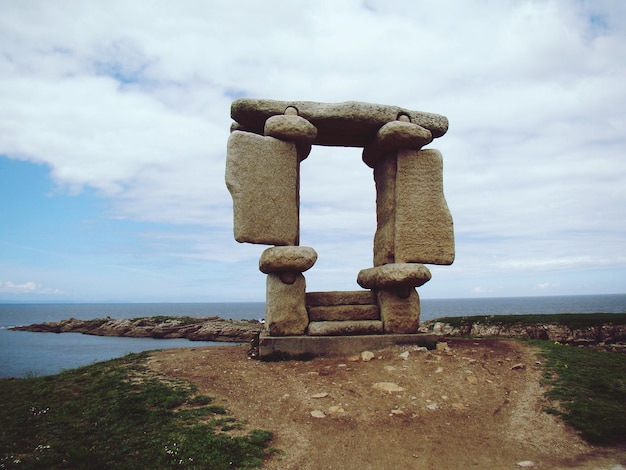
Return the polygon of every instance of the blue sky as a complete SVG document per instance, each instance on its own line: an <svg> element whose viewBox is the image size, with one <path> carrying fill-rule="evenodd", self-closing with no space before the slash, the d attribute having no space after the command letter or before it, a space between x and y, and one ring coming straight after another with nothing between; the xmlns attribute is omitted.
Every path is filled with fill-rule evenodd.
<svg viewBox="0 0 626 470"><path fill-rule="evenodd" d="M418 290L426 298L626 293L626 109L626 3L620 0L573 1L567 0L317 1L223 1L81 2L79 0L0 2L0 300L45 301L264 301L265 276L258 271L258 259L265 246L235 243L232 236L232 203L223 179L232 100L240 97L337 102L352 100L386 104L447 115L450 131L432 143L444 156L444 191L455 222L457 260L452 266L432 267L433 279ZM308 290L355 290L358 271L371 266L376 197L371 170L361 162L359 149L316 148L301 167L301 243L318 251L318 262L306 275Z"/></svg>

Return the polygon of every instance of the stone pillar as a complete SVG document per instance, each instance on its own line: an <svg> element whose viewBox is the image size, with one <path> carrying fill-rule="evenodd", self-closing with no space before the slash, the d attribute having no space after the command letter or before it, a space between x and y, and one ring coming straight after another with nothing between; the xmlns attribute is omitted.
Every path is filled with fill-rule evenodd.
<svg viewBox="0 0 626 470"><path fill-rule="evenodd" d="M306 334L307 328L309 323L308 316L305 304L306 286L304 275L296 272L292 283L289 284L282 281L279 273L271 273L267 275L266 290L265 331L271 336L279 336L302 335Z"/></svg>
<svg viewBox="0 0 626 470"><path fill-rule="evenodd" d="M377 227L374 238L374 245L373 249L374 255L374 266L380 266L386 264L395 262L396 204L396 184L397 160L393 155L389 155L377 164L374 168L374 177L376 189L376 205Z"/></svg>
<svg viewBox="0 0 626 470"><path fill-rule="evenodd" d="M235 131L229 136L226 166L226 183L233 199L234 225L234 238L239 242L273 245L299 245L299 159L295 143L283 141L272 137L260 136L249 132Z"/></svg>
<svg viewBox="0 0 626 470"><path fill-rule="evenodd" d="M424 150L400 149L387 155L374 166L374 177L377 194L377 228L374 241L374 267L389 263L406 263L411 262L444 265L452 264L455 254L453 223L443 192L443 160L439 151L432 149Z"/></svg>
<svg viewBox="0 0 626 470"><path fill-rule="evenodd" d="M408 116L402 114L396 121L390 122L381 127L374 138L363 150L363 161L373 169L376 187L377 225L374 241L374 268L361 271L357 281L362 287L368 287L375 290L385 333L416 333L419 325L420 308L419 297L414 288L430 280L430 272L419 263L442 264L451 264L454 258L454 244L452 219L443 195L441 154L435 150L421 150L422 146L433 140L429 130L411 122Z"/></svg>
<svg viewBox="0 0 626 470"><path fill-rule="evenodd" d="M420 150L401 149L397 153L395 228L395 263L424 263L440 265L452 264L455 254L453 223L443 192L443 160L440 152L434 149Z"/></svg>
<svg viewBox="0 0 626 470"><path fill-rule="evenodd" d="M265 319L265 330L271 336L279 336L302 335L306 333L309 322L308 313L306 309L306 282L302 273L312 267L317 259L317 254L313 248L307 247L284 246L268 248L262 253L259 263L259 268L262 272L267 274Z"/></svg>

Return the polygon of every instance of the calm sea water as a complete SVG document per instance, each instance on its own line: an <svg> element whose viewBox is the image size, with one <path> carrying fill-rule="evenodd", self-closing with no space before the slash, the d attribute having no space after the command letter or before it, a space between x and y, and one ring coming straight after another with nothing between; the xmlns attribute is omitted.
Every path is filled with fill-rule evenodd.
<svg viewBox="0 0 626 470"><path fill-rule="evenodd" d="M23 377L55 374L63 370L122 356L129 353L156 349L216 345L225 343L205 342L192 342L182 339L166 339L101 337L69 333L60 334L11 331L6 328L12 326L63 320L71 317L79 319L91 319L109 316L113 318L130 318L159 315L169 315L201 317L216 315L232 319L261 319L264 314L264 302L251 303L191 303L39 304L0 304L0 377ZM421 321L445 316L522 314L528 313L626 313L626 294L619 295L457 299L421 299Z"/></svg>

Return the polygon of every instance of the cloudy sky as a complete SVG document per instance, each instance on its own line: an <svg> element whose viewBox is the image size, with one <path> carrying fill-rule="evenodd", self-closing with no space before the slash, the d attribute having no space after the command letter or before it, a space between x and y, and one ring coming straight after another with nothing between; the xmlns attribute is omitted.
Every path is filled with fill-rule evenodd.
<svg viewBox="0 0 626 470"><path fill-rule="evenodd" d="M432 267L433 279L418 291L423 298L626 293L626 2L619 0L410 0L154 1L9 0L0 2L0 300L264 301L265 276L258 271L258 259L265 246L236 243L232 235L232 202L224 183L225 149L230 129L230 102L240 97L329 102L366 101L443 114L451 121L448 134L429 145L444 153L444 191L455 222L456 260L452 266ZM371 266L375 215L375 192L371 170L362 163L359 149L316 147L302 166L301 244L315 248L320 260L306 275L309 290L355 290L357 271Z"/></svg>

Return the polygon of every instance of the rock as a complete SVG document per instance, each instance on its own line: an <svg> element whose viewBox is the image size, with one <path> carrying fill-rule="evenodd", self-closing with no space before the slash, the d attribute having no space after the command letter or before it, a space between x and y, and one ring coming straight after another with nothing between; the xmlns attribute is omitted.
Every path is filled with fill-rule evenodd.
<svg viewBox="0 0 626 470"><path fill-rule="evenodd" d="M523 363L519 363L514 365L511 367L511 370L520 370L525 369L525 365Z"/></svg>
<svg viewBox="0 0 626 470"><path fill-rule="evenodd" d="M193 331L189 331L184 337L193 341L219 341L242 342L248 342L257 336L261 328L260 324L252 330L243 325L225 323L219 324L208 322L197 329Z"/></svg>
<svg viewBox="0 0 626 470"><path fill-rule="evenodd" d="M438 409L438 404L433 402L426 405L426 408L433 411Z"/></svg>
<svg viewBox="0 0 626 470"><path fill-rule="evenodd" d="M310 321L335 321L368 320L380 320L380 313L378 305L339 305L335 306L307 306Z"/></svg>
<svg viewBox="0 0 626 470"><path fill-rule="evenodd" d="M390 415L396 415L396 416L400 415L404 415L405 413L405 412L399 409L392 409L390 413L392 414Z"/></svg>
<svg viewBox="0 0 626 470"><path fill-rule="evenodd" d="M317 136L317 130L314 125L302 117L295 115L275 115L267 119L264 126L264 134L285 141L294 141L312 144Z"/></svg>
<svg viewBox="0 0 626 470"><path fill-rule="evenodd" d="M345 409L343 407L336 405L329 407L328 412L331 414L343 414L345 413Z"/></svg>
<svg viewBox="0 0 626 470"><path fill-rule="evenodd" d="M226 165L226 185L233 199L234 229L235 239L239 242L274 245L297 245L299 238L299 161L295 144L270 137L265 137L247 132L236 131L231 134L228 141Z"/></svg>
<svg viewBox="0 0 626 470"><path fill-rule="evenodd" d="M395 383L391 382L377 382L372 385L373 388L378 390L383 391L390 393L395 392L400 392L404 391L404 388Z"/></svg>
<svg viewBox="0 0 626 470"><path fill-rule="evenodd" d="M380 311L381 319L383 323L385 333L390 334L412 334L418 332L420 312L419 296L414 288L408 288L409 295L405 297L404 295L400 296L395 289L382 289L376 291Z"/></svg>
<svg viewBox="0 0 626 470"><path fill-rule="evenodd" d="M321 419L326 417L326 415L323 411L319 410L314 410L310 412L310 415L315 418Z"/></svg>
<svg viewBox="0 0 626 470"><path fill-rule="evenodd" d="M363 351L361 354L361 360L364 362L368 362L372 360L375 356L373 352L369 351Z"/></svg>
<svg viewBox="0 0 626 470"><path fill-rule="evenodd" d="M318 399L325 398L329 396L329 393L325 392L321 392L316 394L315 394L311 396L311 398Z"/></svg>
<svg viewBox="0 0 626 470"><path fill-rule="evenodd" d="M318 292L308 292L306 295L306 303L308 307L327 306L354 305L376 305L376 298L374 293L370 290L361 290L359 291L340 291Z"/></svg>
<svg viewBox="0 0 626 470"><path fill-rule="evenodd" d="M408 359L409 355L409 351L406 351L404 352L399 355L402 359L406 361Z"/></svg>
<svg viewBox="0 0 626 470"><path fill-rule="evenodd" d="M439 137L445 134L448 128L448 120L443 116L435 114L407 110L399 107L359 102L329 103L324 103L301 101L284 101L249 99L240 99L233 102L231 106L231 117L245 128L258 134L262 133L267 119L275 115L283 115L287 108L292 107L296 109L299 116L305 119L317 128L317 136L313 143L319 145L343 146L352 147L363 147L373 140L375 135L382 126L390 122L397 120L399 115L406 115L412 123L416 124L430 131L433 137Z"/></svg>
<svg viewBox="0 0 626 470"><path fill-rule="evenodd" d="M447 351L449 348L447 342L438 342L436 345L436 350L439 351Z"/></svg>
<svg viewBox="0 0 626 470"><path fill-rule="evenodd" d="M451 264L454 259L454 245L453 222L443 192L443 161L440 153L435 150L400 150L395 154L391 154L374 166L374 176L376 187L377 228L374 240L374 265L379 266L391 263L414 263Z"/></svg>
<svg viewBox="0 0 626 470"><path fill-rule="evenodd" d="M136 337L167 338L186 338L193 341L207 341L248 342L258 335L262 325L257 321L237 321L225 320L218 317L196 318L185 317L161 319L149 317L134 319L114 319L110 318L87 320L77 320L72 318L58 322L45 323L13 328L17 330L41 332L54 332L58 333L69 332L101 336Z"/></svg>
<svg viewBox="0 0 626 470"><path fill-rule="evenodd" d="M477 385L478 383L478 379L473 375L468 375L467 377L466 375L466 380L472 385Z"/></svg>
<svg viewBox="0 0 626 470"><path fill-rule="evenodd" d="M374 168L379 161L384 158L400 149L409 149L418 150L432 141L433 137L430 131L416 124L400 121L392 121L382 126L376 134L373 141L366 145L363 151L362 159L370 168Z"/></svg>
<svg viewBox="0 0 626 470"><path fill-rule="evenodd" d="M626 324L617 324L609 323L591 327L575 327L565 324L542 322L528 324L524 323L498 323L497 317L487 323L483 323L470 319L459 326L455 326L435 321L424 322L420 327L420 331L426 333L430 332L450 336L465 336L469 335L479 337L493 336L498 337L512 337L530 339L541 339L553 341L563 344L574 344L577 340L585 339L597 346L604 345L602 349L609 349L620 345L615 343L626 341Z"/></svg>
<svg viewBox="0 0 626 470"><path fill-rule="evenodd" d="M366 269L360 271L357 278L357 283L364 288L380 289L400 287L418 287L431 280L431 274L427 267L421 264L409 263L393 263Z"/></svg>
<svg viewBox="0 0 626 470"><path fill-rule="evenodd" d="M277 246L275 247L267 248L262 254L259 261L259 267L260 271L266 274L283 271L304 272L311 268L315 263L318 256L316 252L313 248L302 246Z"/></svg>
<svg viewBox="0 0 626 470"><path fill-rule="evenodd" d="M299 273L296 274L294 283L290 284L285 284L280 278L279 273L267 274L266 289L265 328L270 336L279 336L302 335L306 332L309 321L307 312L304 304L306 283L303 275Z"/></svg>
<svg viewBox="0 0 626 470"><path fill-rule="evenodd" d="M439 151L432 149L418 151L406 150L398 151L396 180L395 229L395 263L423 263L441 265L448 265L453 263L455 255L453 221L443 193L443 160Z"/></svg>
<svg viewBox="0 0 626 470"><path fill-rule="evenodd" d="M523 468L530 468L535 466L533 462L531 461L521 461L516 463L517 466Z"/></svg>
<svg viewBox="0 0 626 470"><path fill-rule="evenodd" d="M391 263L395 263L395 236L396 228L395 224L396 198L396 186L397 158L393 158L389 157L384 159L374 167L374 178L376 190L376 214L377 226L374 238L374 266L379 266Z"/></svg>
<svg viewBox="0 0 626 470"><path fill-rule="evenodd" d="M308 333L312 336L326 336L349 335L382 334L383 332L383 325L381 321L368 320L366 321L332 321L310 322L308 326Z"/></svg>

